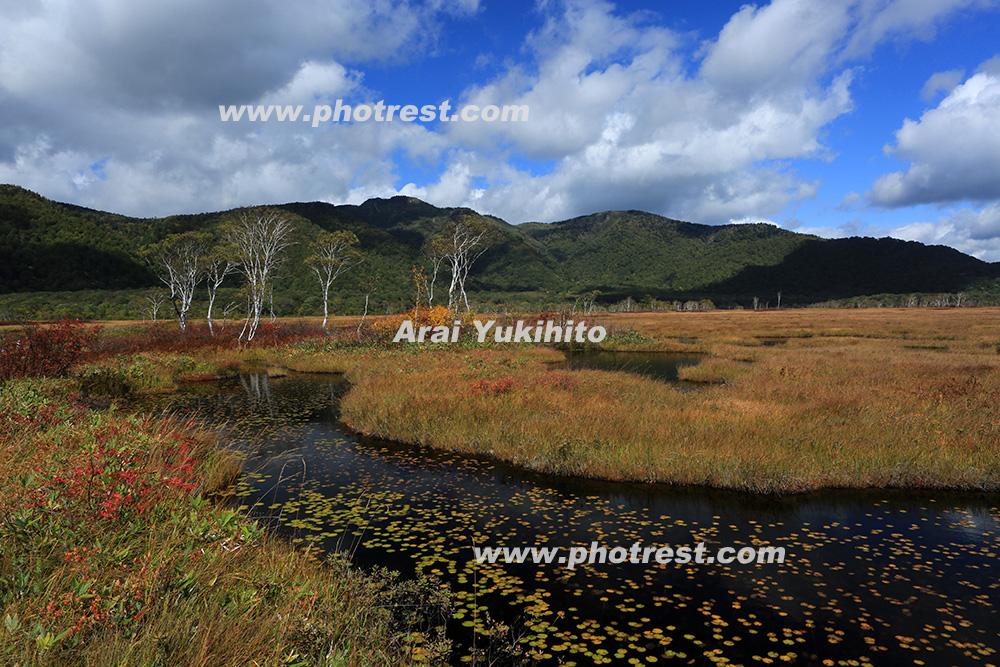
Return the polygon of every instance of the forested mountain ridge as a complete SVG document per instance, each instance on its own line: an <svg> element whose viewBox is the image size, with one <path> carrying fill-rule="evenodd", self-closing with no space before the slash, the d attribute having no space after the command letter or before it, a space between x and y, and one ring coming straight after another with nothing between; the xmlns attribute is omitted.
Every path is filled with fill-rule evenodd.
<svg viewBox="0 0 1000 667"><path fill-rule="evenodd" d="M640 211L616 211L594 214L556 223L527 223L518 227L542 244L543 248L564 268L565 279L585 289L591 288L613 291L633 289L653 289L679 293L706 289L715 283L734 277L746 266L774 266L805 241L816 237L797 234L767 224L714 226L683 222Z"/></svg>
<svg viewBox="0 0 1000 667"><path fill-rule="evenodd" d="M138 220L50 201L32 192L16 186L0 185L0 292L35 291L57 289L66 290L139 287L150 284L155 278L148 268L133 258L139 241L135 233L141 225Z"/></svg>
<svg viewBox="0 0 1000 667"><path fill-rule="evenodd" d="M712 226L679 221L640 211L608 211L557 222L513 225L487 215L499 231L499 241L472 267L469 288L486 299L499 302L517 293L552 302L598 289L603 300L648 296L665 299L710 298L722 304L748 304L753 295L768 298L782 290L787 305L881 293L948 292L975 289L996 290L1000 282L1000 264L984 262L950 248L888 239L858 238L827 240L762 224ZM134 218L51 201L17 186L0 184L0 293L154 288L160 284L141 256L147 245L186 231L216 232L231 211L151 218ZM304 267L309 242L323 231L347 230L357 235L367 262L338 278L336 290L342 297L341 310L352 308L366 279L378 276L378 300L388 308L402 307L413 299L412 266L430 266L422 244L458 215L474 213L466 208L438 208L415 198L399 196L388 199L371 199L359 205L335 205L319 202L275 205L294 217L299 231L298 243L288 252L276 294L286 315L312 313L317 301L315 283ZM227 284L237 287L236 276Z"/></svg>

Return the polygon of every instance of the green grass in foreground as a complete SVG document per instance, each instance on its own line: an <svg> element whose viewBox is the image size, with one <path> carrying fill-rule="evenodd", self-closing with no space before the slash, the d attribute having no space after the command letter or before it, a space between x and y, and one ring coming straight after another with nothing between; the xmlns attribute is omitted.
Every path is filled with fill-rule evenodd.
<svg viewBox="0 0 1000 667"><path fill-rule="evenodd" d="M214 439L183 424L110 410L100 413L77 404L67 392L67 380L19 380L0 384L0 659L6 665L390 665L441 662L449 646L440 631L448 614L448 594L429 582L397 582L387 573L364 575L332 562L327 568L234 513L205 498L234 479L239 463L215 445Z"/></svg>

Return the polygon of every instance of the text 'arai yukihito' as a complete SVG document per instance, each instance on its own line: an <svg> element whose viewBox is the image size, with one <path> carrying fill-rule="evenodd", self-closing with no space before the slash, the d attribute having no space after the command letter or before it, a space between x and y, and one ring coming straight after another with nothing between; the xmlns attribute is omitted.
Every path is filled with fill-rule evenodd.
<svg viewBox="0 0 1000 667"><path fill-rule="evenodd" d="M601 326L588 327L586 323L569 320L563 326L549 320L539 320L534 324L527 324L521 319L511 326L497 326L495 319L483 322L474 319L478 343L484 343L490 336L492 330L492 339L498 343L555 343L586 342L597 343L603 341L607 334L606 329ZM452 326L415 326L412 320L403 320L393 339L393 343L404 342L413 343L426 342L439 343L458 342L461 332L461 322L457 319Z"/></svg>

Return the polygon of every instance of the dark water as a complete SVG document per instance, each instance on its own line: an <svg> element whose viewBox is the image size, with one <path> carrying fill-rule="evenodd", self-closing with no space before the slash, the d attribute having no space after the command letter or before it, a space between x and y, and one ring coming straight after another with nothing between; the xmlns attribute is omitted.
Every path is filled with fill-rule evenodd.
<svg viewBox="0 0 1000 667"><path fill-rule="evenodd" d="M679 382L678 372L680 368L695 365L701 361L701 357L666 353L626 352L604 352L587 351L583 352L566 352L566 360L560 365L568 370L589 369L630 372L672 382Z"/></svg>
<svg viewBox="0 0 1000 667"><path fill-rule="evenodd" d="M1000 513L997 495L907 494L896 492L831 492L783 498L698 489L589 481L528 473L500 463L349 435L339 427L336 398L346 387L334 377L299 375L281 379L245 378L241 383L173 398L175 408L197 410L209 421L239 423L248 433L233 442L250 452L243 505L304 541L347 554L361 567L382 564L408 575L419 573L441 576L457 594L459 611L450 628L461 641L489 615L510 624L543 664L769 664L972 665L1000 664L1000 621L994 605L1000 572ZM588 546L595 540L603 546L682 546L705 542L711 554L720 546L776 546L787 550L784 564L593 564L570 570L557 564L475 564L473 547Z"/></svg>

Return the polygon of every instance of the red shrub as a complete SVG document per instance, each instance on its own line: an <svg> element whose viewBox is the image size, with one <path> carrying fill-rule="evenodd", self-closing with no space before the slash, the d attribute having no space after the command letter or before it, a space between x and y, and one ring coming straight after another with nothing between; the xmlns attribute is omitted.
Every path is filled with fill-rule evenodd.
<svg viewBox="0 0 1000 667"><path fill-rule="evenodd" d="M515 384L514 378L510 376L503 376L496 378L485 378L471 383L471 392L473 396L488 396L505 394L511 391Z"/></svg>
<svg viewBox="0 0 1000 667"><path fill-rule="evenodd" d="M0 338L0 379L65 375L76 360L86 351L96 338L97 327L88 328L78 321L65 320L48 326L42 326L38 324L26 324L18 335L7 334Z"/></svg>
<svg viewBox="0 0 1000 667"><path fill-rule="evenodd" d="M164 323L110 330L95 343L87 360L92 360L126 354L134 354L140 352L157 352L175 354L182 354L203 349L234 346L238 330L234 332L232 325L222 332L217 328L214 337L206 325L189 324L186 330L182 331L173 324Z"/></svg>
<svg viewBox="0 0 1000 667"><path fill-rule="evenodd" d="M195 472L196 459L191 457L190 439L172 431L178 446L166 451L171 460L163 464L151 467L145 455L125 451L112 446L99 445L92 451L79 454L63 473L52 476L51 484L63 503L63 511L74 524L87 525L102 521L115 520L132 513L147 514L169 494L175 491L189 493L196 489L202 480ZM90 435L99 443L113 442L122 438L127 425L107 423ZM155 428L151 419L146 419L145 428Z"/></svg>
<svg viewBox="0 0 1000 667"><path fill-rule="evenodd" d="M576 383L575 378L565 371L548 371L537 378L536 385L543 387L555 389L571 389L575 387Z"/></svg>
<svg viewBox="0 0 1000 667"><path fill-rule="evenodd" d="M214 335L206 324L189 324L184 332L171 323L164 323L130 328L120 331L111 330L94 344L87 360L96 360L126 354L134 354L140 352L157 352L175 354L184 354L207 349L229 349L237 346L242 323L238 322L229 324L224 330L216 324ZM263 347L294 343L304 339L326 336L321 328L300 323L274 323L266 322L260 326L251 344L255 347Z"/></svg>

